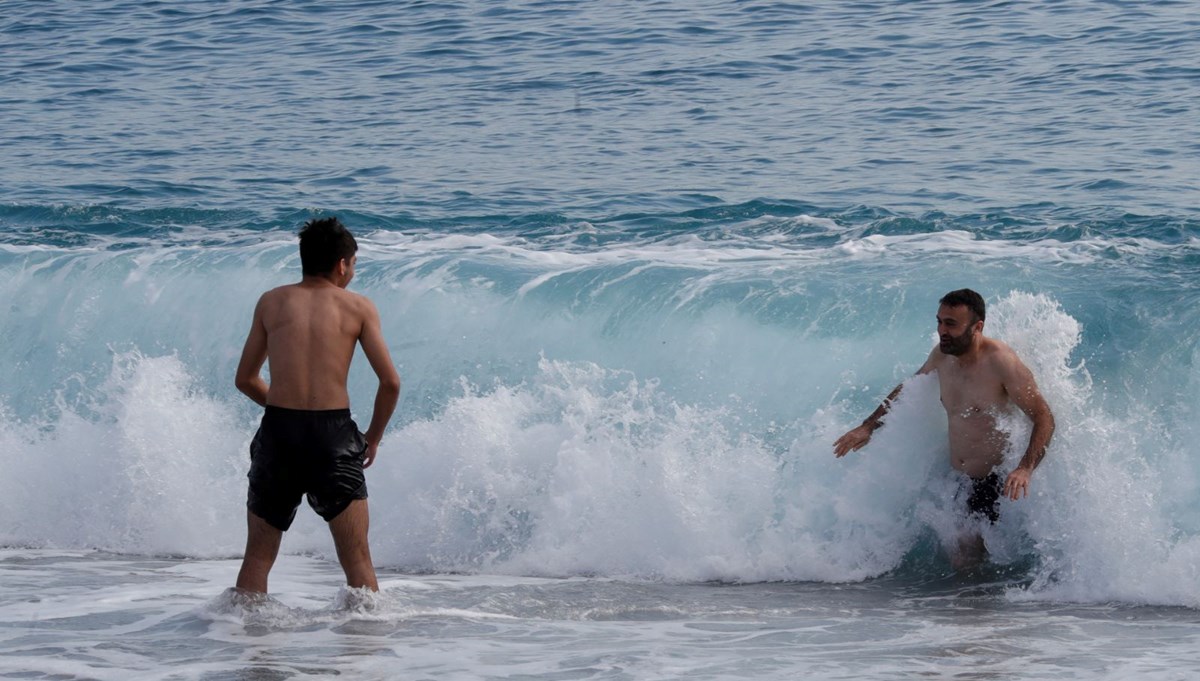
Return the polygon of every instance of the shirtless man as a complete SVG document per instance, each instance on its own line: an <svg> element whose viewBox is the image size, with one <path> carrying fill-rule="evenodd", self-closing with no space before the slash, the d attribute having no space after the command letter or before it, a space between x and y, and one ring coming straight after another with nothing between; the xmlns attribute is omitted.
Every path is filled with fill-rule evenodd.
<svg viewBox="0 0 1200 681"><path fill-rule="evenodd" d="M379 590L368 546L369 519L364 469L371 465L400 393L400 378L391 361L382 333L378 311L368 298L345 290L354 275L357 245L352 235L335 217L309 221L299 234L303 281L266 291L258 302L236 374L236 387L266 410L251 446L248 500L248 535L245 556L235 585L241 594L266 594L269 572L278 554L283 533L290 527L303 494L312 508L328 522L349 587ZM359 342L379 381L372 418L364 435L350 417L347 376L355 348ZM260 375L261 366L269 360L270 386Z"/></svg>
<svg viewBox="0 0 1200 681"><path fill-rule="evenodd" d="M947 294L941 299L937 317L938 345L933 348L918 374L937 373L942 403L948 416L951 465L972 479L971 490L966 503L967 514L983 516L993 523L998 519L996 504L1002 495L1014 500L1027 496L1031 474L1043 458L1055 428L1054 418L1031 373L1011 348L1002 342L984 336L985 305L981 295L969 289L960 289ZM996 418L1011 402L1031 418L1033 427L1024 456L1002 484L995 469L1002 461L1007 439L997 428ZM884 402L859 426L840 437L833 445L836 456L841 457L866 445L902 388L902 384L892 391ZM956 569L980 562L985 554L982 538L976 533L960 539L957 553L950 557Z"/></svg>

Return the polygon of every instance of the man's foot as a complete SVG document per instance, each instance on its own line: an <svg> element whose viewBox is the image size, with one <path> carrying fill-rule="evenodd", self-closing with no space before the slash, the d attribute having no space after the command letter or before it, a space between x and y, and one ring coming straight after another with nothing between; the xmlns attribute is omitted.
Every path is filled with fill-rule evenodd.
<svg viewBox="0 0 1200 681"><path fill-rule="evenodd" d="M343 585L339 590L335 602L335 609L362 614L370 614L379 612L385 608L386 602L384 595L367 587L356 588Z"/></svg>

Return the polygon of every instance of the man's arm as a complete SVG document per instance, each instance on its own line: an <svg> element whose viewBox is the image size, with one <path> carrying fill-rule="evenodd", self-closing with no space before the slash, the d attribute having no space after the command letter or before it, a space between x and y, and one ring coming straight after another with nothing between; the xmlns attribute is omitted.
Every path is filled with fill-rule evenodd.
<svg viewBox="0 0 1200 681"><path fill-rule="evenodd" d="M393 413L399 397L401 386L400 377L393 364L382 333L380 319L376 306L365 298L365 318L359 340L366 356L379 381L370 424L365 434L368 445L363 468L370 466L374 460L385 429Z"/></svg>
<svg viewBox="0 0 1200 681"><path fill-rule="evenodd" d="M253 315L252 326L246 340L236 373L235 382L237 389L261 406L266 406L269 385L261 378L260 371L267 357L267 336L262 317L263 298L260 298Z"/></svg>
<svg viewBox="0 0 1200 681"><path fill-rule="evenodd" d="M835 456L839 458L850 452L859 450L868 443L874 431L881 427L881 419L890 409L893 402L899 395L903 387L903 383L894 388L879 406L858 426L840 437L834 444Z"/></svg>
<svg viewBox="0 0 1200 681"><path fill-rule="evenodd" d="M850 452L859 450L868 443L874 431L881 427L881 420L884 415L889 412L892 405L902 390L903 383L894 388L876 410L857 427L840 437L834 444L835 456L839 458ZM931 352L923 366L917 371L917 375L928 374L936 368L935 362L938 351L935 347Z"/></svg>
<svg viewBox="0 0 1200 681"><path fill-rule="evenodd" d="M1017 466L1007 477L1004 487L1003 494L1014 500L1028 495L1028 487L1031 474L1045 456L1046 450L1055 430L1055 420L1047 403L1041 394L1032 373L1014 353L1005 361L1004 372L1004 386L1011 400L1032 420L1033 426L1026 452Z"/></svg>

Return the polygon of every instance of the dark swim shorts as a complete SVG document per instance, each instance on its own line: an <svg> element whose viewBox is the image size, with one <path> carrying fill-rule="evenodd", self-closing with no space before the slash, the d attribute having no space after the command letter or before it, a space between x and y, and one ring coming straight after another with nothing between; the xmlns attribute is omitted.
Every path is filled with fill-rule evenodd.
<svg viewBox="0 0 1200 681"><path fill-rule="evenodd" d="M267 406L259 429L250 446L251 461L247 507L250 511L281 531L286 531L293 521L302 496L306 494L310 506L328 523L355 500L368 498L363 466L367 443L347 409L315 411L289 409Z"/></svg>
<svg viewBox="0 0 1200 681"><path fill-rule="evenodd" d="M995 523L999 517L997 505L1001 496L1002 484L999 474L992 473L985 477L972 480L970 494L966 501L968 515L980 515L989 519L991 523Z"/></svg>

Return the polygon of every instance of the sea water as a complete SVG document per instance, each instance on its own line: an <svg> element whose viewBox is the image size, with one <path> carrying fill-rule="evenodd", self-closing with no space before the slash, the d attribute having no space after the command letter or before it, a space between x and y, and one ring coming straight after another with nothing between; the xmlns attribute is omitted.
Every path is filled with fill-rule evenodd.
<svg viewBox="0 0 1200 681"><path fill-rule="evenodd" d="M1195 14L1186 3L465 3L108 3L80 6L10 1L0 14L0 102L4 110L0 207L0 675L17 678L178 679L387 678L1191 678L1200 667L1200 353L1200 217L1195 209L1200 96ZM339 215L361 245L353 289L374 299L405 388L368 480L379 596L344 589L324 523L302 508L271 579L271 600L251 605L229 594L243 545L246 453L261 412L231 385L257 294L300 277L295 232L307 218ZM1057 419L1057 434L1025 500L1000 502L1000 523L982 527L991 562L955 575L942 548L962 530L935 379L912 376L932 347L937 298L968 285L989 301L985 333L1008 342L1032 370ZM866 449L835 460L831 445L902 381L906 390ZM375 379L360 356L349 376L355 418L368 421ZM1006 468L1021 458L1029 421L1008 414Z"/></svg>

